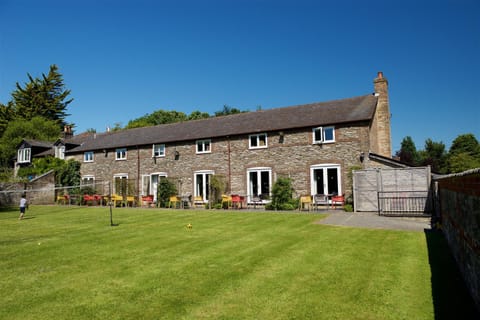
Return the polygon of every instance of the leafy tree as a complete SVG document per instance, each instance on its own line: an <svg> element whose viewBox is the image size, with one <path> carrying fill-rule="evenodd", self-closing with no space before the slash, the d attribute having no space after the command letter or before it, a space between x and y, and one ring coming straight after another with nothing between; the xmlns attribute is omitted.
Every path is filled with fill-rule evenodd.
<svg viewBox="0 0 480 320"><path fill-rule="evenodd" d="M210 118L210 114L209 114L205 112L201 112L197 110L195 111L194 111L188 116L188 120L192 120L205 119Z"/></svg>
<svg viewBox="0 0 480 320"><path fill-rule="evenodd" d="M444 142L434 142L430 138L425 141L425 149L417 153L420 159L420 165L430 165L433 172L442 173L446 173L448 170L446 163L447 155Z"/></svg>
<svg viewBox="0 0 480 320"><path fill-rule="evenodd" d="M60 131L56 122L40 117L35 117L28 121L17 119L9 122L5 130L3 135L0 139L0 163L4 166L8 166L9 163L16 154L17 148L22 139L32 139L44 141L55 141L60 136Z"/></svg>
<svg viewBox="0 0 480 320"><path fill-rule="evenodd" d="M2 136L10 120L11 121L12 120L14 116L13 112L14 108L13 106L13 102L9 101L6 105L0 103L0 137Z"/></svg>
<svg viewBox="0 0 480 320"><path fill-rule="evenodd" d="M35 158L32 162L32 166L27 167L23 167L19 169L17 175L20 177L37 176L45 173L51 170L55 170L56 171L60 168L65 164L65 160L53 157L46 157L42 158Z"/></svg>
<svg viewBox="0 0 480 320"><path fill-rule="evenodd" d="M79 186L81 177L80 172L81 163L75 160L71 159L66 161L62 161L58 167L54 167L55 171L55 177L57 186L65 186L63 187L72 186ZM79 192L81 188L73 188L75 189L70 189L69 193L74 194Z"/></svg>
<svg viewBox="0 0 480 320"><path fill-rule="evenodd" d="M216 117L221 116L235 114L242 113L242 111L241 110L234 107L231 107L227 105L224 105L222 110L220 111L216 111L215 114Z"/></svg>
<svg viewBox="0 0 480 320"><path fill-rule="evenodd" d="M406 136L402 141L401 143L401 147L400 151L397 152L397 156L399 157L402 162L412 165L416 165L418 162L418 155L415 144L410 136Z"/></svg>
<svg viewBox="0 0 480 320"><path fill-rule="evenodd" d="M34 78L28 73L29 82L25 83L23 87L17 82L16 89L12 94L13 100L12 107L16 118L20 118L29 120L37 116L41 116L47 119L54 121L61 129L66 124L65 119L68 115L66 112L67 107L74 99L67 99L70 94L70 90L66 90L64 85L62 76L58 71L57 65L51 65L48 75L42 74L42 78Z"/></svg>
<svg viewBox="0 0 480 320"><path fill-rule="evenodd" d="M467 170L480 167L480 145L478 141L473 134L464 134L460 135L453 141L448 154L448 167L450 172L453 173L461 172Z"/></svg>
<svg viewBox="0 0 480 320"><path fill-rule="evenodd" d="M141 127L172 123L180 122L188 120L186 114L182 112L172 111L159 110L139 118L132 120L127 124L126 129Z"/></svg>

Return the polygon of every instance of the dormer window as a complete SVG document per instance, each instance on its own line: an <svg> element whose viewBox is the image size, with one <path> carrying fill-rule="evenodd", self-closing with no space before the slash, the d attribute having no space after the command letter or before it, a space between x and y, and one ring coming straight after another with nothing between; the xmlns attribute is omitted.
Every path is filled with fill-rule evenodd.
<svg viewBox="0 0 480 320"><path fill-rule="evenodd" d="M31 161L31 148L24 148L18 150L17 158L17 162L20 163L30 163Z"/></svg>
<svg viewBox="0 0 480 320"><path fill-rule="evenodd" d="M335 127L332 126L328 127L318 127L313 129L313 143L316 144L327 143L331 143L335 142L335 135L334 128Z"/></svg>
<svg viewBox="0 0 480 320"><path fill-rule="evenodd" d="M260 134L254 134L249 136L249 148L252 149L263 148L267 148L267 135L266 133L262 133Z"/></svg>

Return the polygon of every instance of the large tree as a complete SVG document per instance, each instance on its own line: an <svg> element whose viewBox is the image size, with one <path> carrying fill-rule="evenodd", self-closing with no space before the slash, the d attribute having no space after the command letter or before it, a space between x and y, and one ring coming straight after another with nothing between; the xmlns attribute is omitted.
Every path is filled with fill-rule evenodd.
<svg viewBox="0 0 480 320"><path fill-rule="evenodd" d="M461 172L469 169L476 168L480 167L480 145L478 141L472 133L460 135L453 141L448 154L448 161L449 171L453 173L457 172Z"/></svg>
<svg viewBox="0 0 480 320"><path fill-rule="evenodd" d="M442 173L447 173L448 169L446 164L446 160L447 152L446 154L445 144L442 142L433 142L430 138L425 141L425 146L424 150L419 151L418 153L420 160L420 165L430 165L433 172Z"/></svg>
<svg viewBox="0 0 480 320"><path fill-rule="evenodd" d="M22 86L17 81L16 89L12 94L12 105L14 117L29 120L36 116L40 116L53 121L61 128L66 124L65 119L69 114L66 113L67 106L74 100L67 97L70 95L70 90L65 89L62 75L60 74L56 65L51 65L48 75L42 74L42 78L34 78L29 74L27 74L29 81Z"/></svg>
<svg viewBox="0 0 480 320"><path fill-rule="evenodd" d="M397 157L399 157L402 162L412 165L417 165L418 163L418 155L417 150L415 144L410 136L406 136L402 141L401 143L401 147L400 151L397 152Z"/></svg>

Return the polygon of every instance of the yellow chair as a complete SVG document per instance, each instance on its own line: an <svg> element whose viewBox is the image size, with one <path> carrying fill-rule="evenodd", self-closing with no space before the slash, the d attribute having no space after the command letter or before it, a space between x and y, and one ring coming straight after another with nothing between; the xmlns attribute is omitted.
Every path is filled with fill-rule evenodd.
<svg viewBox="0 0 480 320"><path fill-rule="evenodd" d="M203 207L205 204L202 196L195 196L194 199L193 203L196 208L199 207Z"/></svg>
<svg viewBox="0 0 480 320"><path fill-rule="evenodd" d="M299 210L302 210L307 209L309 212L311 209L312 203L312 199L311 196L302 196L300 197L299 206Z"/></svg>
<svg viewBox="0 0 480 320"><path fill-rule="evenodd" d="M233 203L232 200L232 196L226 195L222 195L222 208L227 209L231 208Z"/></svg>
<svg viewBox="0 0 480 320"><path fill-rule="evenodd" d="M127 206L131 205L129 206L134 207L136 202L135 199L135 197L133 196L127 196L126 199Z"/></svg>
<svg viewBox="0 0 480 320"><path fill-rule="evenodd" d="M112 194L111 198L111 202L112 201L114 206L116 207L118 202L119 203L122 204L123 202L123 196L115 194Z"/></svg>
<svg viewBox="0 0 480 320"><path fill-rule="evenodd" d="M171 196L169 199L168 207L171 208L175 208L180 207L181 201L181 199L177 196Z"/></svg>

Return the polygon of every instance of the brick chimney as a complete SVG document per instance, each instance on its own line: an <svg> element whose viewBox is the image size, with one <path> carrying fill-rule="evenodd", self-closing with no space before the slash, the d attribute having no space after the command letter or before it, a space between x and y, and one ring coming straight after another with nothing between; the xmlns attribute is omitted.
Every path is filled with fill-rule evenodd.
<svg viewBox="0 0 480 320"><path fill-rule="evenodd" d="M71 138L73 135L72 126L70 125L66 125L64 126L63 137L66 139Z"/></svg>
<svg viewBox="0 0 480 320"><path fill-rule="evenodd" d="M376 111L372 125L371 143L372 151L373 152L386 157L392 158L391 141L390 113L388 91L388 80L383 76L383 72L378 72L377 76L374 80L374 90L375 94L378 98Z"/></svg>

